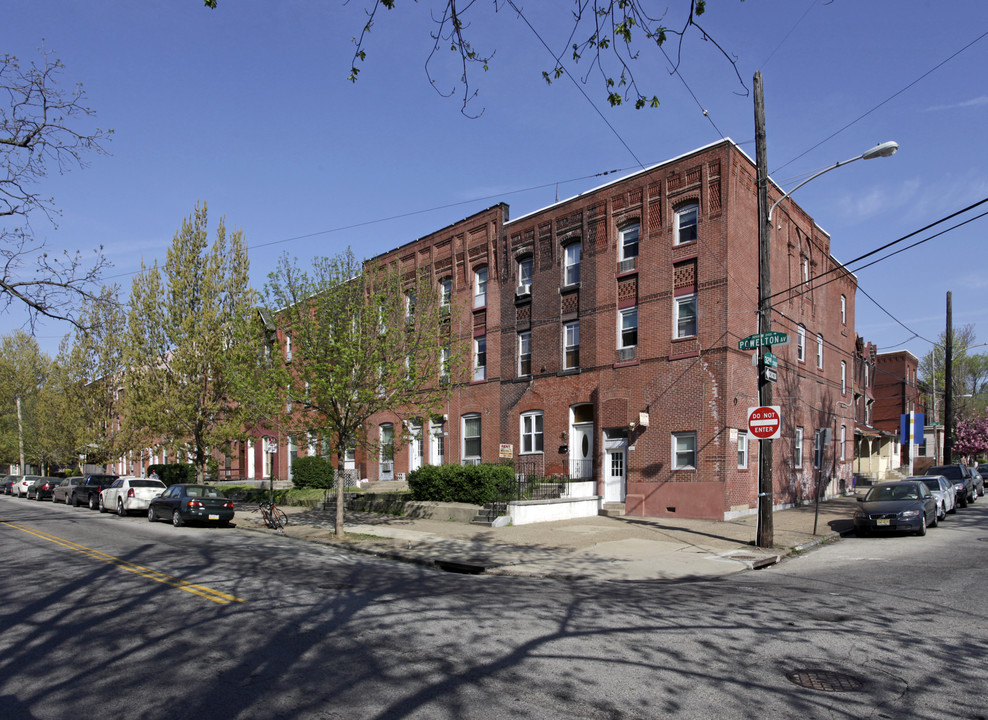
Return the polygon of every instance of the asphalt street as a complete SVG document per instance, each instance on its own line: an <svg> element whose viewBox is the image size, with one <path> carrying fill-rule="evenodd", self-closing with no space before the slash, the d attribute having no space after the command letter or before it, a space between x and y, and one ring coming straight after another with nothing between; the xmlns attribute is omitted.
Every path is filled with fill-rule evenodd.
<svg viewBox="0 0 988 720"><path fill-rule="evenodd" d="M982 677L988 641L981 610L988 605L988 503L978 503L922 537L849 538L814 549L770 568L701 581L605 581L452 574L279 535L214 528L185 528L0 497L0 717L6 718L471 718L860 718L984 718L988 700Z"/></svg>

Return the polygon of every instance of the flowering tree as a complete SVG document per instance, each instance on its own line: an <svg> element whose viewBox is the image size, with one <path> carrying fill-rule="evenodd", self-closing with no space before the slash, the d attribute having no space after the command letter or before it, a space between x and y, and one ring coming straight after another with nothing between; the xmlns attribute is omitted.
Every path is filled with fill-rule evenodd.
<svg viewBox="0 0 988 720"><path fill-rule="evenodd" d="M953 448L956 452L972 457L988 455L988 410L984 416L961 420L957 423Z"/></svg>

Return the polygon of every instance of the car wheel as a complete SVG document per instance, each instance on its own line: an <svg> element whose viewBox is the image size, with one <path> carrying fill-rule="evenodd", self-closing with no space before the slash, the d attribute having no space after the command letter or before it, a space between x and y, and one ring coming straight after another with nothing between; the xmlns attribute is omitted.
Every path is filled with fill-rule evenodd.
<svg viewBox="0 0 988 720"><path fill-rule="evenodd" d="M102 496L100 496L98 502L98 508L100 513L106 513L107 511L104 500Z"/></svg>
<svg viewBox="0 0 988 720"><path fill-rule="evenodd" d="M73 507L79 507L80 505L79 498L77 494L73 495L72 499L72 503L71 503Z"/></svg>
<svg viewBox="0 0 988 720"><path fill-rule="evenodd" d="M173 511L172 518L172 524L176 527L180 527L184 525L184 522L178 510L177 509Z"/></svg>
<svg viewBox="0 0 988 720"><path fill-rule="evenodd" d="M117 515L121 517L126 517L127 513L124 507L122 500L118 498L117 509Z"/></svg>
<svg viewBox="0 0 988 720"><path fill-rule="evenodd" d="M90 493L88 501L88 506L90 510L94 510L98 509L99 505L98 497Z"/></svg>
<svg viewBox="0 0 988 720"><path fill-rule="evenodd" d="M938 521L945 520L947 513L945 501L942 505L938 506Z"/></svg>
<svg viewBox="0 0 988 720"><path fill-rule="evenodd" d="M920 529L915 533L919 536L925 536L927 531L927 527L925 511L921 519L921 524Z"/></svg>
<svg viewBox="0 0 988 720"><path fill-rule="evenodd" d="M935 509L932 522L930 522L929 527L937 527L937 526L939 522L939 518L936 509Z"/></svg>
<svg viewBox="0 0 988 720"><path fill-rule="evenodd" d="M149 507L148 510L147 518L149 522L155 522L157 518L153 509L153 508Z"/></svg>
<svg viewBox="0 0 988 720"><path fill-rule="evenodd" d="M965 495L960 498L960 507L965 509L968 505L968 501L966 493Z"/></svg>

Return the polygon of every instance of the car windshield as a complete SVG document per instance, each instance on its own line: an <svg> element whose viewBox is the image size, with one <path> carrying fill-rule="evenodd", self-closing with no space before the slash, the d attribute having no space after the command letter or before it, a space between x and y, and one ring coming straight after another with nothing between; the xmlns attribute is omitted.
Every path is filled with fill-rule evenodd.
<svg viewBox="0 0 988 720"><path fill-rule="evenodd" d="M963 479L964 475L960 466L954 465L949 466L940 466L932 468L928 471L931 474L942 475L951 480L956 480Z"/></svg>
<svg viewBox="0 0 988 720"><path fill-rule="evenodd" d="M160 489L166 487L160 480L155 480L152 479L148 480L130 480L130 486L136 488L156 488Z"/></svg>
<svg viewBox="0 0 988 720"><path fill-rule="evenodd" d="M866 497L866 502L898 501L901 500L919 500L919 493L916 485L896 485L894 486L879 486L872 489Z"/></svg>
<svg viewBox="0 0 988 720"><path fill-rule="evenodd" d="M940 490L939 480L935 478L927 478L921 481L931 490L938 491Z"/></svg>

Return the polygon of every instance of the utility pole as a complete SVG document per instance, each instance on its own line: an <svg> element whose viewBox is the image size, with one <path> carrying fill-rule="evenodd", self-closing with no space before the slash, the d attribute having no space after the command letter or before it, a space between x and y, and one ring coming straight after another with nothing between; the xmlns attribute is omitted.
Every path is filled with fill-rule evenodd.
<svg viewBox="0 0 988 720"><path fill-rule="evenodd" d="M771 310L770 253L771 225L769 217L767 157L765 114L762 75L758 70L753 79L754 96L755 142L757 178L758 236L758 333L771 331ZM774 543L773 510L773 453L771 440L759 440L758 493L758 519L756 535L756 546L764 548L772 547ZM772 384L766 378L763 370L765 353L768 346L759 346L757 367L759 407L772 405Z"/></svg>
<svg viewBox="0 0 988 720"><path fill-rule="evenodd" d="M950 464L952 460L954 411L952 390L953 384L953 376L952 319L952 293L948 291L946 297L946 326L945 349L944 416L944 453L943 464Z"/></svg>

